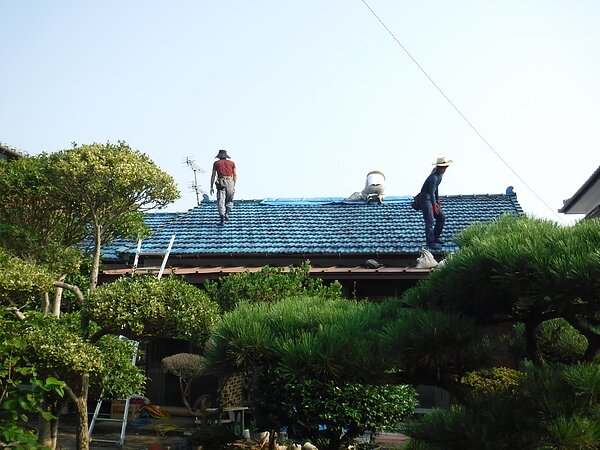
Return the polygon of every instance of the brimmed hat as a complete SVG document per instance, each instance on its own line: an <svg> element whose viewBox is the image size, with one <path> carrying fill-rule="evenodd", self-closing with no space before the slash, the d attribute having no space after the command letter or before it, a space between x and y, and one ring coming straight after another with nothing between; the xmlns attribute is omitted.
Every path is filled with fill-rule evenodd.
<svg viewBox="0 0 600 450"><path fill-rule="evenodd" d="M439 167L446 167L453 163L453 160L451 160L446 157L438 157L436 163L433 163L433 165L435 165Z"/></svg>
<svg viewBox="0 0 600 450"><path fill-rule="evenodd" d="M226 150L219 150L218 154L214 157L221 159L230 158Z"/></svg>

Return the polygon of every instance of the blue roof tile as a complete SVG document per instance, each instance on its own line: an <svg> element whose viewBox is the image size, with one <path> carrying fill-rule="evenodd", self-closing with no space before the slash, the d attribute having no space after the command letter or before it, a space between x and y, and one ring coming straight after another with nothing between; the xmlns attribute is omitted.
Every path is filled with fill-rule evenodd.
<svg viewBox="0 0 600 450"><path fill-rule="evenodd" d="M185 213L168 213L148 214L147 221L154 234L142 242L142 254L165 253L172 235L176 235L171 255L224 255L279 254L348 255L366 253L392 254L418 252L424 244L424 225L421 213L410 208L411 197L386 197L383 204L369 204L362 202L346 202L342 199L329 197L314 199L299 198L291 199L240 200L235 202L230 221L220 226L216 202L204 202ZM523 213L515 194L498 194L441 196L447 219L442 238L448 242L441 248L445 251L456 250L451 238L472 223L491 221L505 213ZM137 244L133 241L119 240L102 250L106 260L135 253Z"/></svg>
<svg viewBox="0 0 600 450"><path fill-rule="evenodd" d="M119 259L122 254L131 252L135 253L138 243L130 239L120 238L116 238L110 245L102 247L102 258L105 260L114 260ZM161 213L148 213L144 216L144 220L153 235L162 227L166 224L178 218L182 213L159 212Z"/></svg>

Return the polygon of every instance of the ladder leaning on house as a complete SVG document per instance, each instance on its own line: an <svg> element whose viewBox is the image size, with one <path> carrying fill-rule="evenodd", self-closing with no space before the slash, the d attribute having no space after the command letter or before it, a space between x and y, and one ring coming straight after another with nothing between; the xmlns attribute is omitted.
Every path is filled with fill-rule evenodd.
<svg viewBox="0 0 600 450"><path fill-rule="evenodd" d="M120 418L113 418L111 413L111 417L104 417L100 416L100 411L103 401L108 399L104 399L102 393L97 403L91 422L90 422L88 434L90 442L92 441L117 444L115 445L123 447L124 445L127 423L128 423L129 409L131 397L124 399L124 405L123 416ZM121 428L118 440L112 439L92 438L92 435L96 422L121 422ZM135 341L130 341L133 345L132 365L136 364L138 354L139 342ZM123 340L129 340L123 337L119 338Z"/></svg>
<svg viewBox="0 0 600 450"><path fill-rule="evenodd" d="M91 442L93 440L98 442L113 443L119 446L124 446L125 435L128 421L129 409L131 397L124 398L124 409L122 418L100 417L100 411L103 401L109 399L103 399L103 392L98 401L91 421L89 427L88 436ZM120 436L118 440L108 439L92 438L92 434L96 423L101 421L106 422L121 422L121 428ZM175 235L172 236L162 262L158 275L159 280L162 276L175 238ZM138 240L132 275L134 275L141 249L142 240ZM139 342L135 341L129 341L134 344L132 360L132 364L135 366L137 359L139 346ZM120 336L121 340L129 340L123 336Z"/></svg>

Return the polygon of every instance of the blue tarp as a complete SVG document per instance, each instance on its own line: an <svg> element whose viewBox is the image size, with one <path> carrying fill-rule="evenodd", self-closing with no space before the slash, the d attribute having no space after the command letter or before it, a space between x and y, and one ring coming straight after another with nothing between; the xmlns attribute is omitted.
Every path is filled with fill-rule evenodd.
<svg viewBox="0 0 600 450"><path fill-rule="evenodd" d="M313 205L336 204L354 204L363 205L367 203L366 201L349 201L341 197L328 197L306 198L302 198L267 198L261 201L260 204L271 205ZM386 203L404 203L412 201L412 196L385 196L383 202Z"/></svg>

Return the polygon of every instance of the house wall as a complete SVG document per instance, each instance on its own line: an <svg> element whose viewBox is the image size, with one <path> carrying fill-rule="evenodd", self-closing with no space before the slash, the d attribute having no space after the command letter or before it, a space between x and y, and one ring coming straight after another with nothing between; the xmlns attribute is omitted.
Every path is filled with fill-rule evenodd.
<svg viewBox="0 0 600 450"><path fill-rule="evenodd" d="M414 266L416 259L415 254L390 254L384 255L362 254L340 255L247 255L233 254L228 258L223 256L205 255L193 255L189 256L169 255L168 267L195 267L199 266L220 267L237 267L241 266L258 267L269 265L273 267L279 267L298 266L309 260L312 267L324 267L337 266L352 267L364 265L367 260L374 259L382 265L391 266ZM139 258L139 267L157 267L161 265L164 255L148 255ZM133 260L128 262L132 264Z"/></svg>
<svg viewBox="0 0 600 450"><path fill-rule="evenodd" d="M415 286L419 280L409 279L398 279L394 280L388 279L366 279L364 280L338 280L342 285L344 296L347 298L351 298L375 300L381 300L387 298L397 298L401 297L402 293L408 289Z"/></svg>

